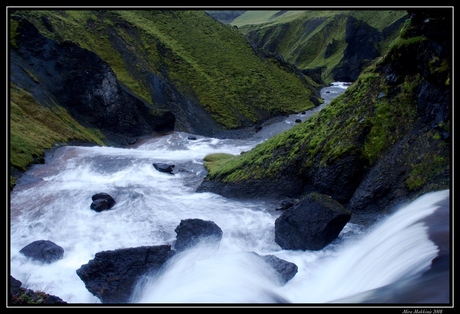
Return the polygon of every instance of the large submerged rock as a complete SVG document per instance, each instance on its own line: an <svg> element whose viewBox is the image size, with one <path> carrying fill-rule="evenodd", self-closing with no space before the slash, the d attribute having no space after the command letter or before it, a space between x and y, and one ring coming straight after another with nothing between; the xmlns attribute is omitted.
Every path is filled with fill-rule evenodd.
<svg viewBox="0 0 460 314"><path fill-rule="evenodd" d="M140 277L148 272L158 271L163 265L174 253L169 245L161 245L159 246L144 246L140 247L119 249L111 251L104 251L96 253L95 257L86 264L81 266L76 272L85 284L87 290L100 299L102 303L128 303L134 288Z"/></svg>

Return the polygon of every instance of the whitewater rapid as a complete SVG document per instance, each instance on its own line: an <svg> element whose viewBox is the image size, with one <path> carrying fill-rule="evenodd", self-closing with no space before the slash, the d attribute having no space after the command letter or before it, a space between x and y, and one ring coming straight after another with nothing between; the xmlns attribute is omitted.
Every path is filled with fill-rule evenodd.
<svg viewBox="0 0 460 314"><path fill-rule="evenodd" d="M221 139L198 136L181 132L145 139L130 148L64 146L51 151L45 164L35 165L28 170L10 195L9 236L10 274L26 287L58 296L69 304L97 304L101 301L89 292L75 271L93 258L97 252L131 247L170 244L176 239L175 229L182 219L196 218L213 221L223 230L223 236L219 247L198 247L175 256L158 276L145 275L132 297L132 302L145 304L172 303L263 303L286 302L300 304L332 303L408 278L413 278L429 268L440 249L428 238L427 227L421 220L435 213L439 201L449 197L449 190L432 192L406 205L371 229L349 223L332 243L320 251L282 250L274 241L274 222L281 212L276 210L276 204L262 201L241 201L228 199L214 193L196 193L195 189L206 173L202 158L211 153L224 152L236 155L249 150L265 139L256 137L245 139ZM50 240L65 249L63 258L50 264L45 264L28 259L18 251L35 240ZM264 255L271 254L298 265L298 273L286 285L281 285L276 273L248 252ZM104 191L114 197L116 204L110 211L96 212L90 209L91 196ZM152 163L173 163L177 171L174 175L157 171ZM286 119L285 124L292 123L293 116Z"/></svg>

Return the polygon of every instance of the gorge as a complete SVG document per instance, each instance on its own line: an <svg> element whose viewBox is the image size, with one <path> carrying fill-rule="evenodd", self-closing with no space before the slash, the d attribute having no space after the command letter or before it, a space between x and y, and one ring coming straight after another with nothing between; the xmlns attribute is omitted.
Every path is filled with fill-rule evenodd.
<svg viewBox="0 0 460 314"><path fill-rule="evenodd" d="M273 29L246 22L245 26L224 26L198 10L98 10L17 10L13 11L10 21L10 126L9 221L10 287L18 287L15 277L24 286L58 296L72 305L109 303L132 304L290 304L307 305L355 304L449 305L451 298L451 223L452 84L452 17L448 9L409 9L405 12L379 11L385 24L371 22L368 12L305 14L281 10L269 19ZM159 273L146 273L118 297L116 292L109 299L103 291L121 280L109 267L102 267L110 279L96 290L82 283L82 267L106 252L116 253L129 248L174 248L178 226L191 218L214 223L223 234L218 246L196 247L170 258ZM310 193L319 193L338 202L352 215L337 238L320 250L283 250L276 241L275 221L295 202ZM36 241L51 241L60 247L49 265L22 255L27 245ZM328 39L318 43L320 66L313 68L299 47L311 48L311 42L291 42L296 29L312 40ZM352 84L327 86L328 74L357 78ZM94 196L114 196L108 210L95 211ZM283 263L269 265L287 269L276 272L253 254ZM322 100L338 89L346 92L322 106ZM296 47L295 54L287 54L283 47L288 43ZM361 45L369 32L375 44ZM297 268L294 276L280 278L280 273L293 275L292 264ZM261 36L267 29L280 36ZM376 59L361 60L364 54ZM30 298L24 293L19 301Z"/></svg>

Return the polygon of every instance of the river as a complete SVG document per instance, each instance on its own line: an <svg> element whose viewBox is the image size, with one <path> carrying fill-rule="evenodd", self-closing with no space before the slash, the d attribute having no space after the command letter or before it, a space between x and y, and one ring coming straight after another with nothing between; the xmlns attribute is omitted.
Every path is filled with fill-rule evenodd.
<svg viewBox="0 0 460 314"><path fill-rule="evenodd" d="M432 259L437 256L439 249L428 237L427 228L421 221L437 212L437 202L449 197L449 190L433 192L403 207L392 216L365 231L361 225L347 224L336 240L320 251L300 251L282 250L274 241L274 222L281 213L272 204L261 201L245 201L231 200L212 193L196 193L195 189L206 174L202 158L211 153L222 152L236 154L249 150L259 143L297 123L296 119L304 120L346 89L348 85L338 82L322 91L325 104L313 110L265 123L260 131L248 138L212 138L175 131L168 134L145 139L129 148L64 146L52 151L46 158L46 163L32 166L10 194L9 257L11 275L22 282L23 286L58 296L69 304L100 304L100 300L86 289L84 283L76 274L76 270L93 258L97 252L131 247L170 244L176 239L175 229L182 219L198 218L215 222L223 231L223 237L218 250L200 246L175 259L160 277L147 279L144 288L132 295L132 303L151 304L201 303L224 304L269 304L279 300L298 305L345 303L359 304L371 299L370 294L376 289L414 278L429 268ZM298 265L298 274L286 284L281 287L268 270L248 257L247 252L255 252L261 255L271 254ZM44 264L28 259L18 251L35 240L50 240L65 250L63 258L50 264ZM90 209L91 196L103 191L114 197L116 204L110 211L96 212ZM173 163L178 171L173 175L157 171L152 164L162 162ZM407 302L421 302L416 295L407 294Z"/></svg>

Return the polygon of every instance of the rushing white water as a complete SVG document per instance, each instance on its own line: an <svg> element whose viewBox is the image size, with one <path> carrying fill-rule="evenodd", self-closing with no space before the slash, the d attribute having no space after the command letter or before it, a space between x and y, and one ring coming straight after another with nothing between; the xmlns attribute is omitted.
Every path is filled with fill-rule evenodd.
<svg viewBox="0 0 460 314"><path fill-rule="evenodd" d="M18 185L11 194L11 247L11 274L29 288L42 290L59 296L66 301L79 303L98 302L87 290L75 272L82 264L86 264L99 251L146 245L158 245L172 242L176 235L174 230L182 219L197 218L214 221L231 239L229 245L246 249L264 249L273 245L272 234L273 215L265 209L265 203L234 202L210 193L194 193L194 187L185 185L194 177L202 177L205 171L201 161L206 154L217 151L237 154L252 147L255 143L248 141L222 140L203 138L193 141L187 140L187 134L175 132L169 135L151 139L135 148L129 149L102 147L64 147L57 149L49 163L32 167L28 172L29 182ZM50 240L64 248L64 259L48 265L30 261L18 251L29 243L41 239ZM99 213L90 209L91 196L99 192L105 192L113 196L117 203L111 210ZM168 162L190 168L191 172L179 172L173 175L157 171L153 166L153 162Z"/></svg>
<svg viewBox="0 0 460 314"><path fill-rule="evenodd" d="M371 230L363 230L359 225L347 224L337 239L321 251L296 251L282 250L274 241L274 222L281 213L275 210L275 204L261 201L236 201L211 193L195 193L196 186L204 176L203 157L214 152L238 154L255 146L261 139L234 140L199 137L191 141L186 133L172 132L171 134L147 139L131 148L89 147L62 147L57 149L44 165L33 165L10 195L10 263L11 275L22 282L23 286L58 296L68 303L79 304L101 303L99 299L91 294L75 271L93 258L97 252L138 246L172 244L176 236L175 229L182 219L198 218L215 222L223 230L223 237L219 247L199 246L175 256L159 276L145 278L132 297L132 303L257 303L287 302L298 303L328 303L374 289L417 274L429 267L432 259L437 256L438 248L428 237L425 225L419 221L436 211L436 203L450 194L448 190L428 194L401 209ZM18 251L35 240L50 240L65 249L63 258L50 264L44 264L28 259ZM272 254L298 265L298 274L285 285L281 285L276 273L248 252L255 252L261 255ZM116 204L110 211L96 212L90 209L91 196L100 192L106 192L114 197ZM157 171L153 166L154 162L174 163L176 171L174 175Z"/></svg>
<svg viewBox="0 0 460 314"><path fill-rule="evenodd" d="M446 190L427 194L404 206L391 216L361 236L351 239L336 251L333 257L328 257L320 265L316 265L312 275L308 282L295 278L285 287L290 290L290 285L298 285L292 293L291 302L332 302L366 291L378 288L414 276L427 269L438 252L438 247L428 238L427 227L420 220L434 213L437 209L436 203L449 197L449 191Z"/></svg>

